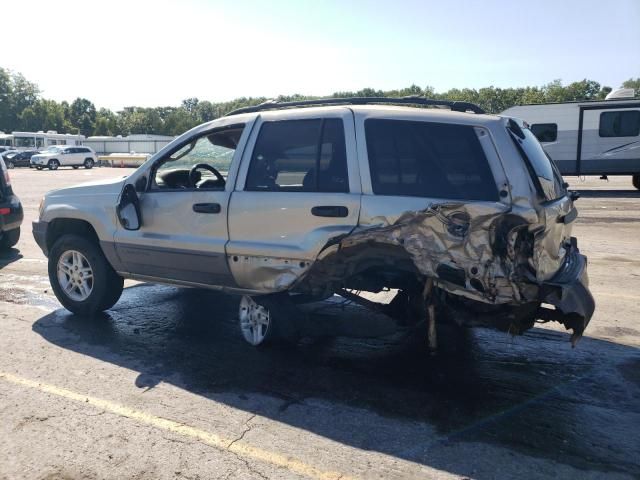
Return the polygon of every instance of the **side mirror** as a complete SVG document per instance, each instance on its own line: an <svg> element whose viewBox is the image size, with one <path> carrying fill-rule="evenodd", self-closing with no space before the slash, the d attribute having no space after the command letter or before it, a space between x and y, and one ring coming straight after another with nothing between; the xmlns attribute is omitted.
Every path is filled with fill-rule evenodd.
<svg viewBox="0 0 640 480"><path fill-rule="evenodd" d="M119 202L116 210L119 221L123 228L134 231L140 229L142 222L142 218L139 199L137 195L136 190L133 184L126 184L121 194Z"/></svg>
<svg viewBox="0 0 640 480"><path fill-rule="evenodd" d="M147 180L146 176L142 176L136 180L135 185L135 191L141 193L146 191L147 181Z"/></svg>

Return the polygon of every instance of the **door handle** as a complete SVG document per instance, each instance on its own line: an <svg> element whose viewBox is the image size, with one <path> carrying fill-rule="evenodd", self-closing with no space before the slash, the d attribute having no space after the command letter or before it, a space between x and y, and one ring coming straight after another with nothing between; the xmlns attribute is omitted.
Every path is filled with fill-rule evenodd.
<svg viewBox="0 0 640 480"><path fill-rule="evenodd" d="M221 207L219 203L199 203L193 205L193 211L197 213L217 214L221 212Z"/></svg>
<svg viewBox="0 0 640 480"><path fill-rule="evenodd" d="M347 217L349 212L347 207L343 206L316 206L311 209L312 215L322 217Z"/></svg>

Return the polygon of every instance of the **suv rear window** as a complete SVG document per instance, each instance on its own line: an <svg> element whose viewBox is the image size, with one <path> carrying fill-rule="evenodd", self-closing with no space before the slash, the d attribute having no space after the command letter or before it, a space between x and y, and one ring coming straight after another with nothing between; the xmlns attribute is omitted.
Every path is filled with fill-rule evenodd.
<svg viewBox="0 0 640 480"><path fill-rule="evenodd" d="M249 191L281 191L348 192L347 164L343 122L339 119L310 119L267 122L261 128L253 153L245 189Z"/></svg>
<svg viewBox="0 0 640 480"><path fill-rule="evenodd" d="M546 153L535 136L528 127L522 128L515 120L509 119L507 128L520 154L524 161L538 191L546 200L554 200L565 195L566 191L563 180L556 165Z"/></svg>
<svg viewBox="0 0 640 480"><path fill-rule="evenodd" d="M497 201L499 197L495 182L482 147L472 126L396 120L368 119L365 123L366 138L373 192L379 195L414 196L468 200Z"/></svg>

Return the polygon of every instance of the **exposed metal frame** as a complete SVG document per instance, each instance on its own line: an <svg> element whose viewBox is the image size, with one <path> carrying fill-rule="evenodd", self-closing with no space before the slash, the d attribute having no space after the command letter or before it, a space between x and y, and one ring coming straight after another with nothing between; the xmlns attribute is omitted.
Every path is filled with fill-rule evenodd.
<svg viewBox="0 0 640 480"><path fill-rule="evenodd" d="M421 96L407 96L403 97L355 97L318 99L288 102L282 102L271 100L258 105L240 108L227 113L225 116L257 112L267 110L273 110L297 107L334 105L357 105L380 104L411 105L421 105L426 106L449 107L452 111L461 112L471 112L477 114L482 114L487 113L482 108L475 104L468 102L429 99Z"/></svg>

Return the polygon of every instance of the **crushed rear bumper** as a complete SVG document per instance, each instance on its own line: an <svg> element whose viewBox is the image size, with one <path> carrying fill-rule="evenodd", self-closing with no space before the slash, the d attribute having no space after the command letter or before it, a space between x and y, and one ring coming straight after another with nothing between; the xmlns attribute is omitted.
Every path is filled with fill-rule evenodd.
<svg viewBox="0 0 640 480"><path fill-rule="evenodd" d="M560 322L568 329L574 330L571 339L573 345L579 340L587 326L595 310L595 301L588 287L587 257L581 254L578 248L576 239L572 237L571 246L566 255L564 264L551 280L544 282L540 290L540 302L555 306L555 309L541 308L539 317L544 320L552 320Z"/></svg>

